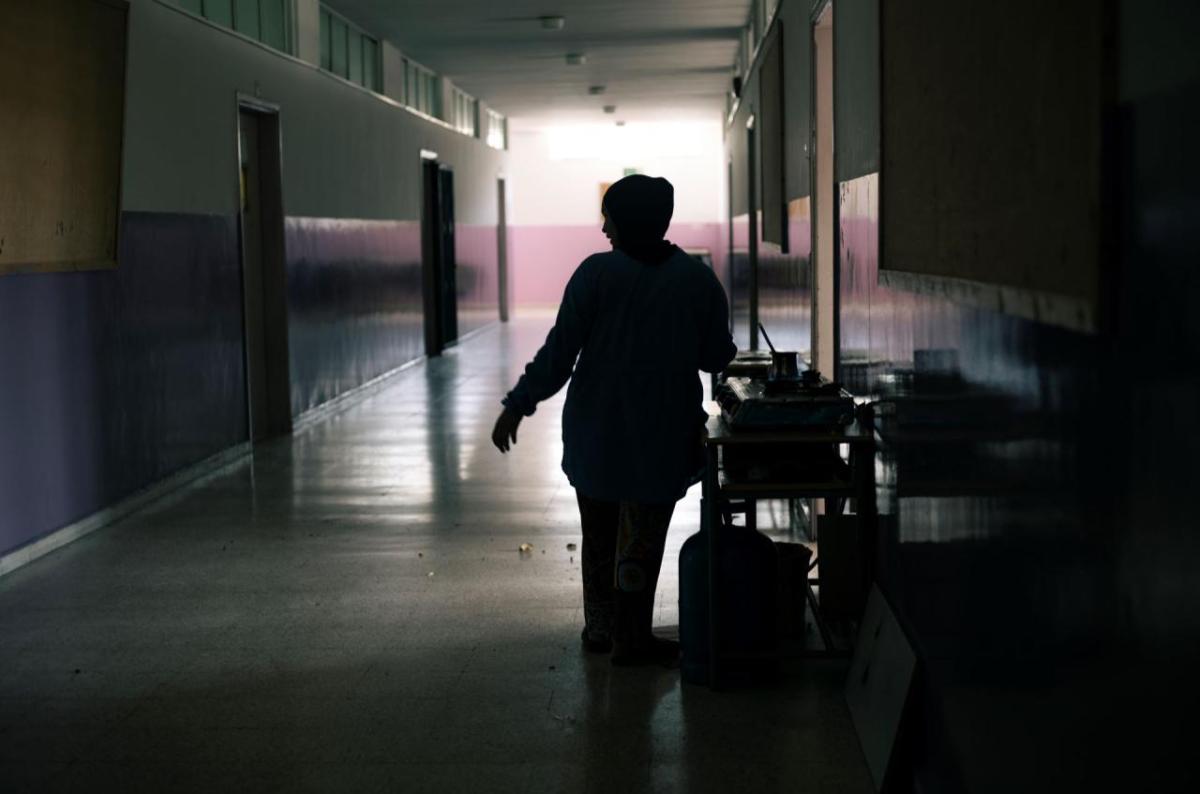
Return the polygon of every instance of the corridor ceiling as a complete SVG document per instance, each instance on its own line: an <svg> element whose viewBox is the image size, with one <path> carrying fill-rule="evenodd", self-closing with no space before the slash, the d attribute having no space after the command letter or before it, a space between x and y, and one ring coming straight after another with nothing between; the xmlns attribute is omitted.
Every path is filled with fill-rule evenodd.
<svg viewBox="0 0 1200 794"><path fill-rule="evenodd" d="M329 5L368 32L390 41L412 59L434 70L510 118L514 126L632 120L716 119L723 109L740 31L747 19L751 0L560 0L554 3L520 0L334 0ZM566 23L561 30L545 30L537 19L542 16L563 16ZM567 65L567 53L584 53L587 61L581 65ZM603 95L588 95L591 85L606 85ZM616 114L604 114L602 107L616 104Z"/></svg>

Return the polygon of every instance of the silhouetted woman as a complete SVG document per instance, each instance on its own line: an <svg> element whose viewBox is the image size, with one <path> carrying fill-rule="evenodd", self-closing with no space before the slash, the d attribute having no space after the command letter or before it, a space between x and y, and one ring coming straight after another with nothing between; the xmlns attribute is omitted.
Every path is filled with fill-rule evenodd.
<svg viewBox="0 0 1200 794"><path fill-rule="evenodd" d="M655 593L668 527L676 503L697 479L703 460L699 446L705 418L699 370L720 372L737 352L729 331L727 298L712 270L664 239L673 211L673 187L665 179L633 174L613 184L603 197L604 231L614 250L585 258L568 282L554 327L512 391L502 400L505 407L493 430L493 441L503 453L515 442L518 423L571 379L563 414L563 469L577 493L583 531L584 645L589 651L611 652L614 665L674 660L679 646L651 635Z"/></svg>

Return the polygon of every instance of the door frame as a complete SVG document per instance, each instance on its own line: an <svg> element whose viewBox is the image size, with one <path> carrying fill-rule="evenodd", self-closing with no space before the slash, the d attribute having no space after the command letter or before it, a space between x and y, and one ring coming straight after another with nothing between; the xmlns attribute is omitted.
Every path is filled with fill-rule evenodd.
<svg viewBox="0 0 1200 794"><path fill-rule="evenodd" d="M438 259L441 277L439 284L440 332L442 350L459 342L458 294L456 192L453 167L439 161L437 175Z"/></svg>
<svg viewBox="0 0 1200 794"><path fill-rule="evenodd" d="M454 248L447 252L447 235L454 246L454 220L453 169L439 159L437 153L429 150L421 150L421 191L422 286L426 356L438 356L458 340L457 323L457 274L454 275L455 288L450 295L446 295L447 259L451 268L456 268ZM444 195L443 180L448 174L450 181L451 219L447 233L447 220L443 211Z"/></svg>
<svg viewBox="0 0 1200 794"><path fill-rule="evenodd" d="M748 228L749 308L749 344L752 351L758 350L759 346L758 243L760 235L759 215L760 209L757 193L759 184L758 171L760 159L757 155L758 133L755 114L751 113L748 117L745 126L747 149L747 194Z"/></svg>
<svg viewBox="0 0 1200 794"><path fill-rule="evenodd" d="M809 143L810 246L811 289L810 302L810 333L811 365L815 370L818 358L820 312L819 307L818 271L820 215L823 201L830 202L831 227L829 231L831 250L832 339L830 340L833 359L832 368L823 374L831 380L838 380L841 366L840 343L840 203L838 199L837 165L836 58L836 26L837 22L835 0L825 0L814 7L810 17L808 31L810 45L809 60L810 89L809 94ZM816 29L821 19L827 11L833 15L830 24L830 116L831 142L830 163L832 180L826 185L820 185L818 177L818 53L816 43Z"/></svg>
<svg viewBox="0 0 1200 794"><path fill-rule="evenodd" d="M734 166L731 152L726 162L727 173L726 194L726 221L727 241L725 261L725 272L722 279L728 300L732 303L734 296L733 270L735 237L734 232ZM735 331L734 320L734 313L731 305L728 314L729 324L729 330L732 335Z"/></svg>
<svg viewBox="0 0 1200 794"><path fill-rule="evenodd" d="M291 405L284 221L282 124L281 105L238 92L235 97L235 162L238 174L235 184L238 227L238 250L241 275L243 369L246 391L247 431L251 443L291 432L293 424ZM260 305L256 306L248 291L247 256L242 193L242 114L254 115L258 124L256 161L260 169L258 174L260 240L259 265ZM249 349L252 323L258 323L263 345L263 395L255 394L253 388L252 358ZM255 422L255 403L258 399L264 401L259 406L263 420L260 425ZM263 191L263 185L270 185L269 191Z"/></svg>
<svg viewBox="0 0 1200 794"><path fill-rule="evenodd" d="M507 176L502 174L497 176L497 237L499 308L499 318L501 323L508 322L510 313L509 298L508 248L507 233Z"/></svg>
<svg viewBox="0 0 1200 794"><path fill-rule="evenodd" d="M436 152L422 150L420 163L421 209L422 283L424 332L426 355L432 357L440 355L443 349L441 334L441 313L439 295L441 276L438 252L438 216L437 185L439 164Z"/></svg>

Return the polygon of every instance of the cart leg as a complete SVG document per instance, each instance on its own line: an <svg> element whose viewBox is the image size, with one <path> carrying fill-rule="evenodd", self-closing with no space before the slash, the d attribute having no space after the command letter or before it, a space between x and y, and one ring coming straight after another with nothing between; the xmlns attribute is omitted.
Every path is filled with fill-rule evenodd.
<svg viewBox="0 0 1200 794"><path fill-rule="evenodd" d="M718 635L719 631L718 606L718 551L717 534L721 529L721 511L720 506L717 449L716 445L708 445L707 450L707 463L704 482L703 495L702 520L706 522L708 538L708 580L709 656L709 685L711 689L717 689L719 685Z"/></svg>
<svg viewBox="0 0 1200 794"><path fill-rule="evenodd" d="M823 650L827 653L832 653L834 650L832 637L829 631L828 626L821 613L820 607L812 586L811 579L806 582L805 588L806 598L810 606L813 616L814 622L818 629L824 646Z"/></svg>
<svg viewBox="0 0 1200 794"><path fill-rule="evenodd" d="M859 445L854 449L853 468L855 480L856 503L863 575L863 586L869 589L875 581L879 539L878 534L878 521L874 478L875 448L873 437L870 443ZM859 422L873 433L874 421L874 408L869 404L862 406L859 415Z"/></svg>

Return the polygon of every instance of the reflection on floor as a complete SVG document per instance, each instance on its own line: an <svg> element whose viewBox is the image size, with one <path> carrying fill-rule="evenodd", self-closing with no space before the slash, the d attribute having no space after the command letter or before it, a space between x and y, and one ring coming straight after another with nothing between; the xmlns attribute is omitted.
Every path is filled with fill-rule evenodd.
<svg viewBox="0 0 1200 794"><path fill-rule="evenodd" d="M669 792L870 791L870 783L841 697L842 665L805 662L769 690L714 693L679 682L677 671L614 668L577 647L581 616L577 516L572 491L558 468L561 395L523 424L515 452L501 457L488 441L499 399L541 339L550 320L541 317L486 331L436 361L401 372L376 394L330 418L257 450L253 460L0 579L0 787L7 791L104 790ZM661 590L660 624L677 623L675 564L680 543L698 527L698 495L693 491L676 513Z"/></svg>

